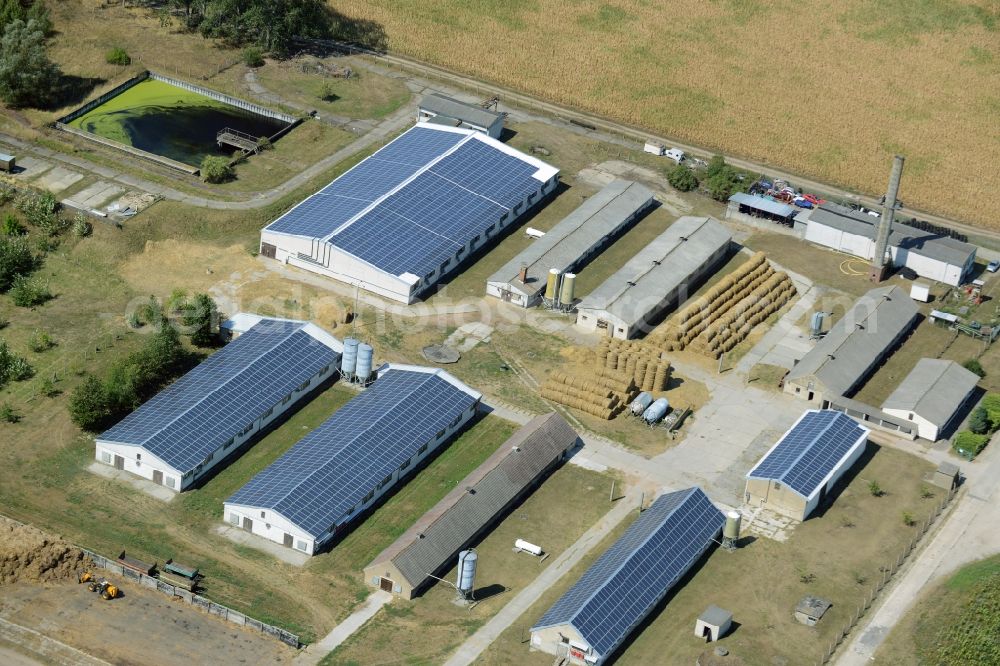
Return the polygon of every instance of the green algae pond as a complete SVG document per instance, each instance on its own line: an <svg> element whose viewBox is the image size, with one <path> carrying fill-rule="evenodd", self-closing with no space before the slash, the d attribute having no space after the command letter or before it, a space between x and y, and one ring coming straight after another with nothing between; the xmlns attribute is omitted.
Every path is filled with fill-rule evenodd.
<svg viewBox="0 0 1000 666"><path fill-rule="evenodd" d="M257 114L150 77L68 123L72 127L198 168L207 155L230 155L233 148L221 149L216 144L217 133L224 128L235 129L255 137L271 136L288 125L283 121Z"/></svg>

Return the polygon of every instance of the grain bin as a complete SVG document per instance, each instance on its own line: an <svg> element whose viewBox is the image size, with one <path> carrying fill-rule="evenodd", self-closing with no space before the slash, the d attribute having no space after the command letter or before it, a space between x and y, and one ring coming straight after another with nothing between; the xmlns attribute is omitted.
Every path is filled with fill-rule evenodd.
<svg viewBox="0 0 1000 666"><path fill-rule="evenodd" d="M642 418L650 425L654 424L664 417L670 409L669 401L665 398L659 398L648 407L643 413Z"/></svg>
<svg viewBox="0 0 1000 666"><path fill-rule="evenodd" d="M565 308L571 307L574 301L575 293L575 281L576 275L573 273L567 273L563 275L560 292L560 304Z"/></svg>
<svg viewBox="0 0 1000 666"><path fill-rule="evenodd" d="M344 341L344 348L341 360L341 374L349 378L353 376L356 371L358 354L359 341L353 338L346 338Z"/></svg>
<svg viewBox="0 0 1000 666"><path fill-rule="evenodd" d="M560 278L560 271L555 268L551 268L548 273L546 286L544 294L544 299L550 303L554 303L558 295L558 291Z"/></svg>
<svg viewBox="0 0 1000 666"><path fill-rule="evenodd" d="M356 377L359 383L366 383L372 373L373 361L373 348L367 344L362 343L358 345L358 351L356 371Z"/></svg>
<svg viewBox="0 0 1000 666"><path fill-rule="evenodd" d="M462 595L469 596L473 592L474 588L478 556L475 551L470 549L461 551L458 556L457 588Z"/></svg>
<svg viewBox="0 0 1000 666"><path fill-rule="evenodd" d="M630 412L635 416L640 416L653 402L653 396L648 392L641 392L630 405Z"/></svg>

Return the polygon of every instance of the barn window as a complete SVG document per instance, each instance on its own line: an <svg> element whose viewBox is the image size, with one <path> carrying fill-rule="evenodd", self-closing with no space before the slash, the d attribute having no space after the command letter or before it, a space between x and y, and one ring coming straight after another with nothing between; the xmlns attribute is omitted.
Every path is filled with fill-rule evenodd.
<svg viewBox="0 0 1000 666"><path fill-rule="evenodd" d="M176 486L176 480L175 478L170 476L166 476L165 479L166 481L166 485L171 488L175 488Z"/></svg>
<svg viewBox="0 0 1000 666"><path fill-rule="evenodd" d="M265 518L265 511L261 511L260 514L260 516L262 519Z"/></svg>
<svg viewBox="0 0 1000 666"><path fill-rule="evenodd" d="M298 386L296 390L301 391L305 390L310 384L312 379L308 379Z"/></svg>
<svg viewBox="0 0 1000 666"><path fill-rule="evenodd" d="M392 474L391 474L386 477L380 482L379 487L383 487L388 485L391 483L392 479Z"/></svg>
<svg viewBox="0 0 1000 666"><path fill-rule="evenodd" d="M101 455L102 455L102 461L105 463L109 464L112 462L112 458L110 453L106 451L103 451Z"/></svg>
<svg viewBox="0 0 1000 666"><path fill-rule="evenodd" d="M141 460L141 453L137 453L136 456L136 460Z"/></svg>
<svg viewBox="0 0 1000 666"><path fill-rule="evenodd" d="M235 525L239 526L240 524L240 517L239 515L235 513L231 513L230 516L230 522Z"/></svg>
<svg viewBox="0 0 1000 666"><path fill-rule="evenodd" d="M914 415L913 413L909 413L909 415L908 419L912 421L913 419L914 421Z"/></svg>
<svg viewBox="0 0 1000 666"><path fill-rule="evenodd" d="M297 540L296 544L296 548L302 551L307 552L308 548L308 546L306 542L302 540Z"/></svg>
<svg viewBox="0 0 1000 666"><path fill-rule="evenodd" d="M371 500L372 499L374 495L374 491L371 491L365 495L363 501L363 502L367 502Z"/></svg>
<svg viewBox="0 0 1000 666"><path fill-rule="evenodd" d="M223 446L223 448L227 448L233 445L235 441L235 439L231 437L228 440Z"/></svg>

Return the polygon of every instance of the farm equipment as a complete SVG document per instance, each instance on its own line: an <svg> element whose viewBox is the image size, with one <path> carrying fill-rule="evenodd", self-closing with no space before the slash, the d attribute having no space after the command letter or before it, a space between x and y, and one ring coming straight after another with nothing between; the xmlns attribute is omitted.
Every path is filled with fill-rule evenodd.
<svg viewBox="0 0 1000 666"><path fill-rule="evenodd" d="M98 593L103 599L108 600L114 599L121 595L118 587L105 579L99 581L91 580L88 589L92 592Z"/></svg>
<svg viewBox="0 0 1000 666"><path fill-rule="evenodd" d="M78 582L80 584L94 581L94 575L89 571L83 571L78 577Z"/></svg>

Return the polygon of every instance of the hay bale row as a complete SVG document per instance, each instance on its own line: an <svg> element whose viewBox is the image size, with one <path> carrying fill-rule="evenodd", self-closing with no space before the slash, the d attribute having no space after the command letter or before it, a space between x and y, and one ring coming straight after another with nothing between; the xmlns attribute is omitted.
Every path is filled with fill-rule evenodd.
<svg viewBox="0 0 1000 666"><path fill-rule="evenodd" d="M565 373L557 371L553 371L550 375L550 383L559 384L587 393L591 393L601 397L608 398L612 396L612 390L604 386L599 383L583 377L569 375Z"/></svg>
<svg viewBox="0 0 1000 666"><path fill-rule="evenodd" d="M716 358L729 351L746 338L753 329L768 317L786 304L795 294L795 287L787 275L779 274L781 278L776 286L765 296L748 298L746 304L740 303L738 316L728 319L725 326L717 329L711 338L705 335L698 337L687 349Z"/></svg>
<svg viewBox="0 0 1000 666"><path fill-rule="evenodd" d="M772 296L786 284L792 284L786 273L773 273L767 280L760 284L701 333L710 340L721 330L730 327L735 320L756 308L758 304Z"/></svg>
<svg viewBox="0 0 1000 666"><path fill-rule="evenodd" d="M746 276L759 268L766 263L766 258L763 252L757 252L747 261L711 288L702 296L679 313L676 318L676 323L681 326L709 307L711 303L717 299Z"/></svg>
<svg viewBox="0 0 1000 666"><path fill-rule="evenodd" d="M769 263L763 263L738 280L732 282L728 285L726 290L719 295L706 307L690 315L686 321L679 326L680 339L686 343L698 335L709 325L733 306L766 281L775 272Z"/></svg>
<svg viewBox="0 0 1000 666"><path fill-rule="evenodd" d="M616 408L605 407L601 407L587 401L581 400L549 387L545 385L542 389L541 393L544 398L567 406L606 420L610 420L624 409L623 405L619 404Z"/></svg>

